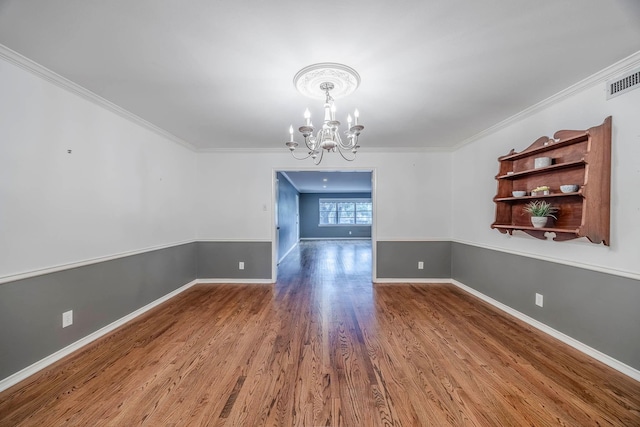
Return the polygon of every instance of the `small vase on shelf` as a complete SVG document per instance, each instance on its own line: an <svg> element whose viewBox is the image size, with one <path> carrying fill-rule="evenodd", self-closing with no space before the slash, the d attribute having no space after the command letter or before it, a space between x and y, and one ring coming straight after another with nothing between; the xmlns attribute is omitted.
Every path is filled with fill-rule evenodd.
<svg viewBox="0 0 640 427"><path fill-rule="evenodd" d="M542 228L546 226L548 221L548 217L542 216L543 217L533 216L531 218L531 222L534 228Z"/></svg>
<svg viewBox="0 0 640 427"><path fill-rule="evenodd" d="M558 218L553 214L558 212L558 208L553 206L547 202L542 200L535 200L526 204L523 209L523 213L529 213L531 216L531 222L534 228L543 228L548 224L549 217L556 219Z"/></svg>

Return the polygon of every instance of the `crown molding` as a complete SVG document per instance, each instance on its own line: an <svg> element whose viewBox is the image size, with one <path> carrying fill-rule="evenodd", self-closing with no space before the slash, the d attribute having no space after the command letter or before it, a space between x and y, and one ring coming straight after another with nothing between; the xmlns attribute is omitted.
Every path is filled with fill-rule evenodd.
<svg viewBox="0 0 640 427"><path fill-rule="evenodd" d="M195 152L202 153L280 153L284 151L277 148L200 148L147 121L123 108L35 62L5 46L0 43L0 58L68 91L110 111L158 135ZM360 153L447 153L454 152L464 146L494 133L578 93L633 69L640 64L640 50L618 62L512 116L452 146L426 147L395 147L391 150L387 147L365 147Z"/></svg>
<svg viewBox="0 0 640 427"><path fill-rule="evenodd" d="M216 148L212 147L198 148L195 150L199 153L226 153L231 154L235 153L242 154L257 153L266 154L270 153L274 154L281 153L288 153L289 150L283 145L283 149L275 148L261 148L239 147L230 148L228 147L220 147Z"/></svg>
<svg viewBox="0 0 640 427"><path fill-rule="evenodd" d="M451 147L375 147L365 146L357 153L361 155L368 153L384 153L388 154L407 153L449 153L456 151ZM290 152L286 147L280 148L248 148L237 147L233 148L202 148L196 149L197 152L202 153L232 153L244 154L253 153L255 154L260 153L265 154L269 153L273 154L286 153Z"/></svg>
<svg viewBox="0 0 640 427"><path fill-rule="evenodd" d="M411 147L368 147L365 145L364 150L357 152L360 153L366 152L377 153L392 153L390 154L399 153L450 153L454 151L453 147L443 146L433 146Z"/></svg>
<svg viewBox="0 0 640 427"><path fill-rule="evenodd" d="M13 64L53 84L120 116L121 117L150 131L173 142L193 151L197 151L196 147L161 128L151 123L79 85L20 54L1 44L0 45L0 57L8 62Z"/></svg>
<svg viewBox="0 0 640 427"><path fill-rule="evenodd" d="M531 116L540 111L545 109L595 85L603 83L616 76L632 70L640 64L640 50L606 68L535 104L530 107L466 139L452 147L452 152L482 138L490 135L519 121Z"/></svg>

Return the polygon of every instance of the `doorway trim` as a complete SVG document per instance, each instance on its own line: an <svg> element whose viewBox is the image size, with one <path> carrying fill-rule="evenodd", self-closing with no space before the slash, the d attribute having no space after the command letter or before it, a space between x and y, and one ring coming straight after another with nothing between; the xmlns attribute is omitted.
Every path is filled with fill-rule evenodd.
<svg viewBox="0 0 640 427"><path fill-rule="evenodd" d="M329 167L325 168L319 167L310 168L298 167L276 167L272 169L272 198L271 214L272 212L271 225L272 259L272 265L271 280L274 284L277 280L277 266L278 260L276 236L278 218L276 217L277 211L278 196L277 192L278 188L277 177L277 172L286 172L290 171L295 172L301 171L334 172L371 172L372 221L371 230L372 264L372 275L371 279L373 284L377 275L376 267L377 253L376 254L377 230L377 172L375 167L363 167L341 168Z"/></svg>

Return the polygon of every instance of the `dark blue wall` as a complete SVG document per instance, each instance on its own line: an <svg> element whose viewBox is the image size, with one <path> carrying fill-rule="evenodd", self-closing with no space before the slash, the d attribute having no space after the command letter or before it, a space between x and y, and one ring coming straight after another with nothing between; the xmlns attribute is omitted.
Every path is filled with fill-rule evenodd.
<svg viewBox="0 0 640 427"><path fill-rule="evenodd" d="M296 207L296 196L300 194L280 172L277 173L278 185L278 193L277 197L278 209L278 218L279 232L277 253L278 263L282 258L297 242L297 230Z"/></svg>
<svg viewBox="0 0 640 427"><path fill-rule="evenodd" d="M371 198L371 193L304 193L300 194L300 238L371 238L371 226L325 226L319 227L319 198L326 198L336 199L343 198L347 199L360 198Z"/></svg>

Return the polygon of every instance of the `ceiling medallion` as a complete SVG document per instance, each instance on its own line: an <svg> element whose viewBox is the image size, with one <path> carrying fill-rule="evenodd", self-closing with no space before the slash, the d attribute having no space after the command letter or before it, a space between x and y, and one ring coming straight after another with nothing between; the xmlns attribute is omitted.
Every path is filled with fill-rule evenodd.
<svg viewBox="0 0 640 427"><path fill-rule="evenodd" d="M290 140L286 144L294 158L301 160L311 157L316 165L322 161L324 151L331 152L339 152L346 161L354 161L359 147L358 138L364 127L358 123L359 113L357 108L354 112L354 120L349 113L347 118L348 128L344 133L346 138L342 140L338 129L341 123L335 119L336 108L334 100L348 95L354 92L360 84L360 75L353 69L343 64L331 63L321 63L308 66L299 71L294 78L294 85L300 93L311 98L324 100L324 117L322 126L314 137L314 128L308 108L304 112L305 124L298 128L303 137L307 152L305 156L299 158L294 152L299 144L293 140L293 125L289 129Z"/></svg>
<svg viewBox="0 0 640 427"><path fill-rule="evenodd" d="M297 90L304 95L311 98L325 100L325 91L319 88L322 83L333 83L332 95L333 99L340 99L354 92L358 87L360 83L360 75L352 68L342 64L332 63L320 63L308 66L299 71L294 77L293 81Z"/></svg>

